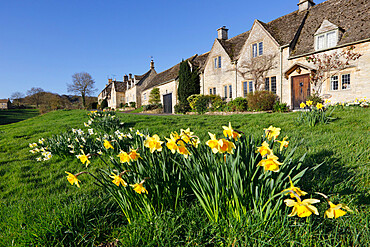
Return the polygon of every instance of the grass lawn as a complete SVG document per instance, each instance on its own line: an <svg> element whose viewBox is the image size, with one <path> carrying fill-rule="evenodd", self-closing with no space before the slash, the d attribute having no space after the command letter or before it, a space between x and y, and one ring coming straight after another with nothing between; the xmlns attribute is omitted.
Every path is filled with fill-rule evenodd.
<svg viewBox="0 0 370 247"><path fill-rule="evenodd" d="M306 176L299 186L307 192L312 193L319 191L329 195L338 202L346 203L356 212L335 220L312 217L307 221L288 218L286 212L276 217L274 222L264 223L253 221L209 223L204 213L196 202L180 212L171 212L158 216L155 222L149 223L143 220L138 220L129 225L126 224L120 210L107 199L92 179L87 177L81 178L81 188L69 185L64 171L80 171L85 167L74 157L55 157L45 162L36 162L35 156L29 152L28 144L74 128L84 128L82 123L88 119L85 110L56 111L16 123L0 126L0 246L90 246L117 239L125 246L303 246L366 246L370 241L370 110L360 108L348 108L334 112L336 120L326 125L321 125L311 128L296 125L294 120L298 113L268 113L244 115L214 116L198 115L151 116L145 115L117 114L127 127L138 129L146 129L161 136L168 136L170 132L190 127L203 142L209 139L208 131L216 134L221 137L222 126L232 122L233 128L258 137L263 129L273 125L282 129L282 136L288 135L291 144L303 140L296 153L297 157L307 153L304 165L309 166L323 163L320 167ZM103 166L96 158L89 167L90 171ZM7 117L11 119L19 118L18 112L14 112L15 117ZM0 111L1 124L3 124L2 111Z"/></svg>
<svg viewBox="0 0 370 247"><path fill-rule="evenodd" d="M8 124L17 122L22 121L26 119L31 118L40 114L38 109L11 109L9 110L1 110L0 113L0 125Z"/></svg>

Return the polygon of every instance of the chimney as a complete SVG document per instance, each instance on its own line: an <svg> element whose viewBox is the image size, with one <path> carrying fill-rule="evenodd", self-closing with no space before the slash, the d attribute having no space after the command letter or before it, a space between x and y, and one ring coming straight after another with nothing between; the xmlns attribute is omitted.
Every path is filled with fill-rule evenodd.
<svg viewBox="0 0 370 247"><path fill-rule="evenodd" d="M129 78L131 81L132 77L132 74L130 72L129 74Z"/></svg>
<svg viewBox="0 0 370 247"><path fill-rule="evenodd" d="M150 65L150 69L154 69L154 62L155 61L151 60Z"/></svg>
<svg viewBox="0 0 370 247"><path fill-rule="evenodd" d="M299 8L299 12L307 10L316 4L312 1L314 0L299 0L299 3L297 4Z"/></svg>
<svg viewBox="0 0 370 247"><path fill-rule="evenodd" d="M123 81L126 82L128 81L128 76L125 74L123 78Z"/></svg>
<svg viewBox="0 0 370 247"><path fill-rule="evenodd" d="M225 27L227 26L224 26L222 27L218 29L217 28L218 34L218 39L223 40L227 40L228 38L228 30L230 30Z"/></svg>
<svg viewBox="0 0 370 247"><path fill-rule="evenodd" d="M111 78L109 79L108 80L109 85L111 82L112 84L112 79Z"/></svg>

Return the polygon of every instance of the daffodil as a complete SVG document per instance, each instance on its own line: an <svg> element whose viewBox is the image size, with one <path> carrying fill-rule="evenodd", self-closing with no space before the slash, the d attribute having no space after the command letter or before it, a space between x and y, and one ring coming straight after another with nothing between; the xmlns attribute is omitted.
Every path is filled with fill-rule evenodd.
<svg viewBox="0 0 370 247"><path fill-rule="evenodd" d="M138 151L134 149L132 149L129 154L128 154L130 158L132 161L136 161L140 158L140 154L136 152Z"/></svg>
<svg viewBox="0 0 370 247"><path fill-rule="evenodd" d="M238 132L234 131L231 125L231 122L229 122L229 126L222 126L224 130L223 133L225 137L233 138L236 142L240 137L241 136Z"/></svg>
<svg viewBox="0 0 370 247"><path fill-rule="evenodd" d="M186 149L185 143L182 142L178 147L177 152L183 155L184 155L185 158L188 158L188 156L190 153L187 148Z"/></svg>
<svg viewBox="0 0 370 247"><path fill-rule="evenodd" d="M128 163L130 162L130 158L129 154L128 154L122 150L120 150L120 153L116 156L120 158L120 162L123 163L127 162Z"/></svg>
<svg viewBox="0 0 370 247"><path fill-rule="evenodd" d="M76 156L79 160L80 158L80 160L84 165L86 162L86 167L91 163L88 158L89 158L89 155L85 155L84 151L82 149L81 152L83 154L77 155Z"/></svg>
<svg viewBox="0 0 370 247"><path fill-rule="evenodd" d="M267 129L263 129L265 130L265 134L269 141L270 140L273 138L275 139L279 136L280 132L281 129L279 128L273 127L272 125Z"/></svg>
<svg viewBox="0 0 370 247"><path fill-rule="evenodd" d="M321 103L317 103L316 108L320 110L321 109L323 108L323 104Z"/></svg>
<svg viewBox="0 0 370 247"><path fill-rule="evenodd" d="M161 152L162 150L162 146L163 141L160 141L160 139L158 135L156 134L151 137L149 135L144 142L144 146L150 149L150 152L153 153L155 151Z"/></svg>
<svg viewBox="0 0 370 247"><path fill-rule="evenodd" d="M176 132L174 132L170 134L170 138L165 138L167 141L166 145L168 149L170 149L173 154L177 151L178 148L177 141L180 137Z"/></svg>
<svg viewBox="0 0 370 247"><path fill-rule="evenodd" d="M221 139L217 142L219 142L219 150L217 150L221 153L225 153L226 152L230 154L233 154L234 152L233 150L236 148L234 143L225 139Z"/></svg>
<svg viewBox="0 0 370 247"><path fill-rule="evenodd" d="M293 207L292 213L287 216L293 216L297 215L299 217L306 217L310 216L313 212L315 215L319 215L318 211L316 207L311 205L312 204L320 202L320 200L316 199L306 199L302 201L298 198L297 197L297 201L291 200L293 199L288 199L284 200L284 201L288 207Z"/></svg>
<svg viewBox="0 0 370 247"><path fill-rule="evenodd" d="M71 185L76 184L77 187L80 188L79 182L81 181L76 178L78 177L73 174L66 171L64 172L68 174L67 179L70 183Z"/></svg>
<svg viewBox="0 0 370 247"><path fill-rule="evenodd" d="M309 106L311 106L313 103L313 101L309 100L307 102L306 100L306 105Z"/></svg>
<svg viewBox="0 0 370 247"><path fill-rule="evenodd" d="M284 147L287 148L289 144L289 141L286 141L288 137L286 136L285 136L282 141L278 141L276 142L280 143L280 151L282 151Z"/></svg>
<svg viewBox="0 0 370 247"><path fill-rule="evenodd" d="M114 149L110 142L108 140L104 140L104 144L103 144L106 149L110 149L108 148Z"/></svg>
<svg viewBox="0 0 370 247"><path fill-rule="evenodd" d="M272 150L269 147L269 145L265 140L260 147L257 147L257 151L255 152L259 152L261 155L263 157L267 155L269 155L273 154Z"/></svg>
<svg viewBox="0 0 370 247"><path fill-rule="evenodd" d="M300 108L302 108L302 109L306 107L306 105L303 101L301 104L300 102Z"/></svg>
<svg viewBox="0 0 370 247"><path fill-rule="evenodd" d="M119 175L117 175L113 173L110 174L113 174L109 176L114 179L112 181L115 185L120 186L118 185L122 184L122 186L126 187L127 185L127 183L122 179L121 174Z"/></svg>
<svg viewBox="0 0 370 247"><path fill-rule="evenodd" d="M133 187L134 191L138 193L139 194L144 193L148 194L148 192L143 185L143 184L145 181L144 179L142 182L134 184L135 185L129 185Z"/></svg>
<svg viewBox="0 0 370 247"><path fill-rule="evenodd" d="M278 157L274 155L267 155L267 158L260 161L257 166L262 166L264 167L264 171L269 171L278 172L279 170L279 165L281 165L283 164L278 161Z"/></svg>
<svg viewBox="0 0 370 247"><path fill-rule="evenodd" d="M324 217L333 218L337 218L342 216L348 213L340 209L343 208L344 208L342 204L338 204L336 205L329 201L328 201L330 208L325 211Z"/></svg>
<svg viewBox="0 0 370 247"><path fill-rule="evenodd" d="M211 140L209 140L206 142L206 146L207 145L211 148L213 153L217 153L219 150L219 142L216 138L216 135L209 132L208 133L211 138Z"/></svg>
<svg viewBox="0 0 370 247"><path fill-rule="evenodd" d="M144 134L142 133L138 130L136 131L136 135L138 135L142 137L144 137Z"/></svg>
<svg viewBox="0 0 370 247"><path fill-rule="evenodd" d="M290 191L290 193L289 193L291 198L295 198L297 194L300 198L300 196L303 196L307 194L308 193L303 191L299 188L294 186L292 180L291 182L291 178L289 176L290 186L288 189L284 189L283 192L285 191L289 192ZM292 191L294 192L291 192Z"/></svg>
<svg viewBox="0 0 370 247"><path fill-rule="evenodd" d="M37 145L37 143L30 143L29 146L31 148L38 146Z"/></svg>

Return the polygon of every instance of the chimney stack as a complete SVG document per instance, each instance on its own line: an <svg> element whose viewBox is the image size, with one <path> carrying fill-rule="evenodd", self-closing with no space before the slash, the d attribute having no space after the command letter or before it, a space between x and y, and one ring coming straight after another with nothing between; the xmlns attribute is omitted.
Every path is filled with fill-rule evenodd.
<svg viewBox="0 0 370 247"><path fill-rule="evenodd" d="M129 79L132 80L132 75L133 74L129 73Z"/></svg>
<svg viewBox="0 0 370 247"><path fill-rule="evenodd" d="M125 74L123 78L123 81L126 82L128 81L128 76Z"/></svg>
<svg viewBox="0 0 370 247"><path fill-rule="evenodd" d="M112 84L112 79L111 78L109 79L108 80L109 85L111 82Z"/></svg>
<svg viewBox="0 0 370 247"><path fill-rule="evenodd" d="M307 10L316 4L312 1L314 0L299 0L299 3L297 4L299 8L299 12Z"/></svg>
<svg viewBox="0 0 370 247"><path fill-rule="evenodd" d="M150 69L154 69L154 62L155 61L151 60L150 65Z"/></svg>
<svg viewBox="0 0 370 247"><path fill-rule="evenodd" d="M217 28L218 34L218 39L223 40L227 40L228 38L228 30L230 30L225 27L227 26L224 26L222 27L218 29Z"/></svg>

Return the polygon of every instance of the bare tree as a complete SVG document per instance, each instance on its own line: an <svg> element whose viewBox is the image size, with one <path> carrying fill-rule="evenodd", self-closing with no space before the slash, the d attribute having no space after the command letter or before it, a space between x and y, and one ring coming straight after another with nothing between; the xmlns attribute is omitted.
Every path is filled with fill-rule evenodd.
<svg viewBox="0 0 370 247"><path fill-rule="evenodd" d="M277 54L272 54L268 55L264 55L257 57L253 58L249 61L246 61L239 65L239 67L238 72L242 75L243 79L252 78L255 83L254 87L255 91L262 90L264 85L266 76L269 71L276 68L277 66L276 58Z"/></svg>
<svg viewBox="0 0 370 247"><path fill-rule="evenodd" d="M18 107L20 105L21 101L25 96L23 93L16 91L18 92L14 92L11 96L12 101L13 99L13 103L17 103Z"/></svg>
<svg viewBox="0 0 370 247"><path fill-rule="evenodd" d="M43 99L44 93L45 92L42 88L36 87L32 87L31 89L27 91L27 95L29 100L32 104L36 104L36 107L40 107L39 106L42 102L42 97Z"/></svg>
<svg viewBox="0 0 370 247"><path fill-rule="evenodd" d="M340 71L346 68L354 66L350 63L360 58L363 54L356 53L352 50L356 47L352 46L347 49L343 51L339 52L335 52L329 55L325 54L307 56L306 59L309 63L313 63L316 67L316 72L311 74L310 80L313 87L313 93L319 95L321 94L322 85L327 79L336 74Z"/></svg>
<svg viewBox="0 0 370 247"><path fill-rule="evenodd" d="M76 73L72 75L72 84L67 84L68 90L68 92L71 92L76 93L81 95L83 103L83 105L86 109L86 96L89 96L94 93L95 89L94 86L95 82L92 78L90 74L86 72L79 72L81 73Z"/></svg>

